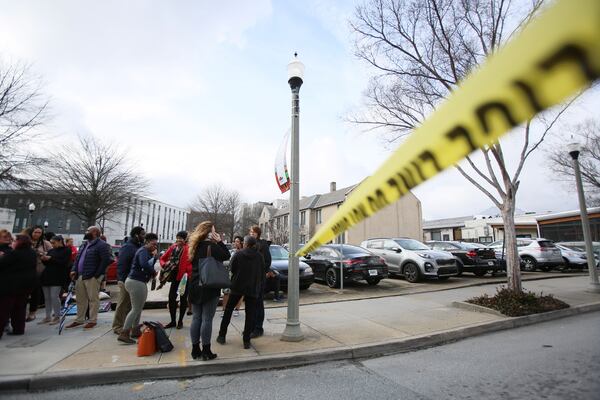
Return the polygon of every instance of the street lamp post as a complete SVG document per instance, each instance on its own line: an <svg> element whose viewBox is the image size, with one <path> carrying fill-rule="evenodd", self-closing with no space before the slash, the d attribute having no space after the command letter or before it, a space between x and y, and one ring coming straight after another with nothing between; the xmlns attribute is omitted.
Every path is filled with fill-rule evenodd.
<svg viewBox="0 0 600 400"><path fill-rule="evenodd" d="M299 240L299 91L303 82L304 66L298 59L295 53L294 58L288 65L288 84L290 85L292 93L292 108L291 117L292 121L291 138L291 179L290 202L290 250L288 274L288 298L287 319L286 326L282 335L281 340L285 341L296 342L304 339L299 320L299 259L297 255Z"/></svg>
<svg viewBox="0 0 600 400"><path fill-rule="evenodd" d="M597 293L600 293L600 285L596 268L594 255L592 245L591 233L584 194L579 164L578 159L582 149L581 143L574 142L567 145L567 148L569 153L572 158L576 181L583 230L583 234L585 242L587 260L590 279L590 291Z"/></svg>
<svg viewBox="0 0 600 400"><path fill-rule="evenodd" d="M34 202L30 203L28 207L29 213L29 224L32 228L33 226L33 214L35 211L36 207L34 203L32 203Z"/></svg>

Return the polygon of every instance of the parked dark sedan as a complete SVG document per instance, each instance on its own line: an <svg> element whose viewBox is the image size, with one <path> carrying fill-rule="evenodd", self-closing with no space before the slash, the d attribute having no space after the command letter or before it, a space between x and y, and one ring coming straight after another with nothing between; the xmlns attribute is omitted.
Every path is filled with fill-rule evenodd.
<svg viewBox="0 0 600 400"><path fill-rule="evenodd" d="M503 264L498 261L494 250L479 244L453 241L430 241L426 243L434 250L440 250L452 253L456 258L458 262L458 273L459 277L463 272L471 272L477 276L483 276L488 272L494 273L494 272L506 269L502 267Z"/></svg>
<svg viewBox="0 0 600 400"><path fill-rule="evenodd" d="M282 290L287 290L288 274L289 252L284 247L277 245L270 245L270 253L272 258L271 269L276 270L279 274L280 284ZM315 276L311 267L303 261L299 261L299 286L300 290L308 289L314 281Z"/></svg>
<svg viewBox="0 0 600 400"><path fill-rule="evenodd" d="M344 282L366 280L369 285L376 285L383 279L388 277L388 268L383 258L380 257L363 248L351 245L336 245L335 244L322 246L305 257L307 263L312 267L316 279L324 281L329 287L336 288L340 287L341 274L340 263L343 267L343 276Z"/></svg>

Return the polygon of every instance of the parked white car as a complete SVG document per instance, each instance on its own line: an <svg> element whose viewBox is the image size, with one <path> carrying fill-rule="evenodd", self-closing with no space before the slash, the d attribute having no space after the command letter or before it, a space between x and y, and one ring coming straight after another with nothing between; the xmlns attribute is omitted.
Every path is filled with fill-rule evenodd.
<svg viewBox="0 0 600 400"><path fill-rule="evenodd" d="M544 271L549 271L553 268L563 265L564 261L560 249L555 245L553 241L542 238L533 239L523 238L517 238L517 247L519 255L524 262L521 269L525 271L534 271L537 269ZM502 240L493 243L488 246L497 251L502 249L504 245Z"/></svg>

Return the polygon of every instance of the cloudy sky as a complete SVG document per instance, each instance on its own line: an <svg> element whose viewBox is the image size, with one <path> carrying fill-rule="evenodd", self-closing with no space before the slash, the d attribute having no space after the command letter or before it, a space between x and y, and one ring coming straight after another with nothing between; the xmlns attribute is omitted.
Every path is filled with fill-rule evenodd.
<svg viewBox="0 0 600 400"><path fill-rule="evenodd" d="M142 174L152 179L151 197L180 206L187 206L204 187L215 183L239 191L244 201L270 201L281 196L274 180L273 166L277 147L290 122L290 93L285 68L296 50L307 69L301 93L301 195L327 192L330 180L342 187L356 183L375 171L393 148L386 148L377 134L362 132L343 118L360 104L370 71L353 56L352 37L347 24L357 0L253 1L18 1L0 0L0 58L5 62L26 62L43 79L45 92L50 98L53 118L44 128L53 136L38 147L74 146L78 135L92 134L125 149ZM471 215L491 206L491 202L453 171L446 172L414 190L422 202L425 219ZM542 150L528 163L518 196L518 208L529 211L574 209L577 205L575 193L552 176ZM590 116L600 106L597 91L586 94L565 119L565 124ZM561 142L566 132L559 127L548 145ZM516 148L517 137L508 137L507 148Z"/></svg>

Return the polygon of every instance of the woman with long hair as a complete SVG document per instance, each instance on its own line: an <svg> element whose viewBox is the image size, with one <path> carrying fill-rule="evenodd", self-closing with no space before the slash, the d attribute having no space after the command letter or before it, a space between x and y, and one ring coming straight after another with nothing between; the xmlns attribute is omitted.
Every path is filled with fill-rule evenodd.
<svg viewBox="0 0 600 400"><path fill-rule="evenodd" d="M214 225L211 221L204 221L197 226L189 238L189 258L192 263L192 276L189 284L190 296L193 312L193 317L190 332L192 344L192 359L212 360L218 356L211 351L212 323L217 307L221 289L205 288L200 286L198 263L200 259L210 256L222 262L230 259L230 253L217 232ZM200 342L203 346L200 351Z"/></svg>
<svg viewBox="0 0 600 400"><path fill-rule="evenodd" d="M52 247L42 259L45 268L41 276L41 283L44 295L46 305L45 309L46 317L37 324L49 323L50 326L59 323L61 306L60 299L60 292L66 281L68 280L70 268L71 249L65 246L63 237L59 235L54 235L50 241ZM52 312L54 316L52 319Z"/></svg>
<svg viewBox="0 0 600 400"><path fill-rule="evenodd" d="M33 250L36 252L37 256L36 272L37 280L36 284L31 293L29 303L29 314L25 321L29 322L35 320L37 310L40 304L44 304L43 293L39 279L45 267L42 261L42 256L45 256L46 254L52 247L50 243L44 239L44 231L42 227L38 225L28 229L27 232L31 240Z"/></svg>
<svg viewBox="0 0 600 400"><path fill-rule="evenodd" d="M26 235L17 235L13 251L6 254L0 258L0 290L0 338L2 335L6 324L9 318L12 326L11 334L18 335L23 335L25 328L25 321L27 301L28 296L36 282L36 254L31 245L31 239Z"/></svg>
<svg viewBox="0 0 600 400"><path fill-rule="evenodd" d="M168 306L171 319L169 323L165 325L165 329L176 327L178 329L182 329L183 325L183 321L187 307L188 289L189 285L186 284L184 293L180 295L180 309L179 318L176 324L177 300L180 283L186 273L187 279L191 279L192 267L189 258L189 247L186 241L188 236L187 231L181 231L176 234L176 243L171 246L160 258L160 263L164 273L161 273L161 282L158 288L159 290L166 282L170 282L170 286L168 298Z"/></svg>

